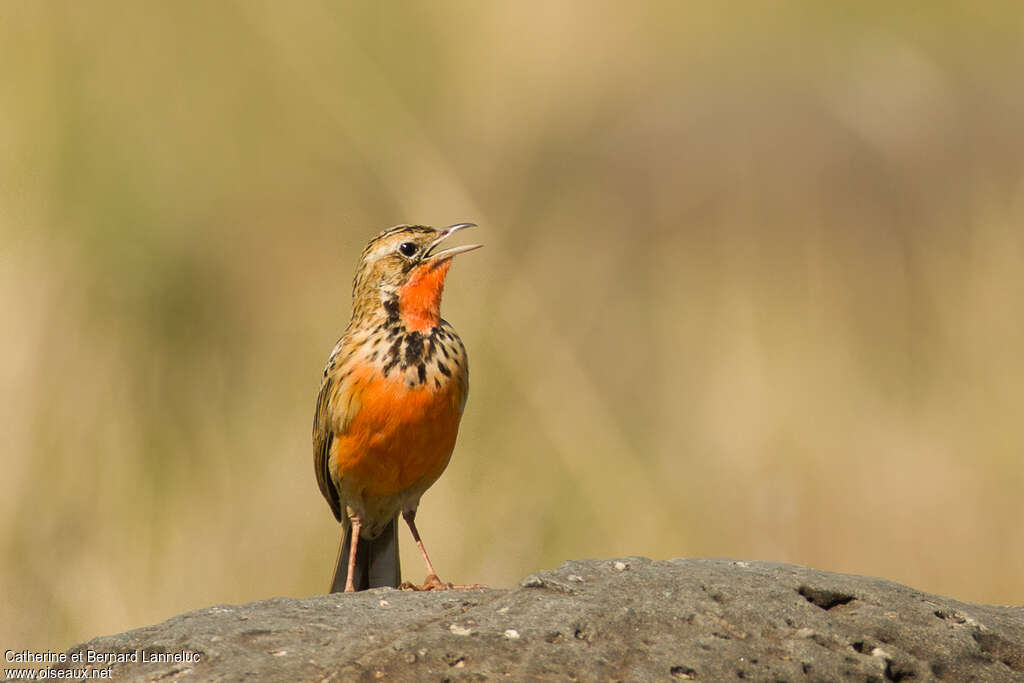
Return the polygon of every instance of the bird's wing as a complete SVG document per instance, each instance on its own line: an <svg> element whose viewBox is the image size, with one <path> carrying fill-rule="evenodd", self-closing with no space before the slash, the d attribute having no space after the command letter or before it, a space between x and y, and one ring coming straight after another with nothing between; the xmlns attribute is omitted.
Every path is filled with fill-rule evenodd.
<svg viewBox="0 0 1024 683"><path fill-rule="evenodd" d="M342 506L339 492L330 473L330 460L331 448L338 429L343 433L359 408L359 402L343 396L353 390L351 383L345 381L347 374L345 367L352 354L344 352L344 338L336 346L329 359L317 400L312 436L314 457L314 468L320 490L338 521L343 521ZM339 410L347 414L338 415Z"/></svg>

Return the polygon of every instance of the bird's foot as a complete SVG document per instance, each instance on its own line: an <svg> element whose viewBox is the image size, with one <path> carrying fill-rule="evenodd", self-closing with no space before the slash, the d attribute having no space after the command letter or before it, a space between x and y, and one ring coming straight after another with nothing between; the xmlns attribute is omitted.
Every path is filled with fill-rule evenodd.
<svg viewBox="0 0 1024 683"><path fill-rule="evenodd" d="M426 579L423 585L419 586L408 582L403 582L397 587L401 590L422 591L472 590L485 588L481 584L465 585L457 585L441 581L438 576L434 574L430 574Z"/></svg>

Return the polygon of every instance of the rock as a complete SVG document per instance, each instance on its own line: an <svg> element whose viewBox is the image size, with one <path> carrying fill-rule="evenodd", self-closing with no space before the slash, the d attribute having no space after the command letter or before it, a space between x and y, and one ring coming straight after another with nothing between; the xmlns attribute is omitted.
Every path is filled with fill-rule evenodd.
<svg viewBox="0 0 1024 683"><path fill-rule="evenodd" d="M515 588L422 593L385 589L300 599L275 598L239 606L219 606L183 614L154 626L89 641L67 652L136 653L138 661L112 664L114 681L231 680L300 681L487 679L680 680L832 681L943 680L1024 681L1024 607L1004 607L962 603L881 579L831 573L785 564L704 559L655 562L641 558L568 562L557 570L537 572ZM81 666L70 662L53 668Z"/></svg>

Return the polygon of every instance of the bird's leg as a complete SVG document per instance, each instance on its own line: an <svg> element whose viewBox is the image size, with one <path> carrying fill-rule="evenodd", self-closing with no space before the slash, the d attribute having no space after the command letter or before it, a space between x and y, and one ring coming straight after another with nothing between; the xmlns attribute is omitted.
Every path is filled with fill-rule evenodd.
<svg viewBox="0 0 1024 683"><path fill-rule="evenodd" d="M404 582L398 587L402 589L419 591L442 590L454 590L480 589L484 587L478 584L470 585L455 585L441 581L435 572L415 524L415 511L403 511L403 517L408 525L419 549L427 569L428 575L423 586L416 586L408 582Z"/></svg>
<svg viewBox="0 0 1024 683"><path fill-rule="evenodd" d="M425 563L428 574L425 582L424 587L428 586L438 588L444 586L438 577L433 567L415 524L415 511L403 511L403 517L409 527L423 559Z"/></svg>
<svg viewBox="0 0 1024 683"><path fill-rule="evenodd" d="M355 592L354 585L354 575L357 551L361 527L361 520L357 517L351 517L351 536L345 592Z"/></svg>

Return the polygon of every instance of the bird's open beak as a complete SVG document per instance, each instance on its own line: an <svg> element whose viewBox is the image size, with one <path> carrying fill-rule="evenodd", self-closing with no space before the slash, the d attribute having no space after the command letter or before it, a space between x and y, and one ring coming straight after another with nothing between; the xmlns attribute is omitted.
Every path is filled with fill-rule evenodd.
<svg viewBox="0 0 1024 683"><path fill-rule="evenodd" d="M439 244L455 233L465 228L476 227L475 223L459 223L448 227L441 231L438 237L432 242L424 253L423 260L436 264L462 253L477 249L484 245L476 244L453 247L436 252L433 251Z"/></svg>

